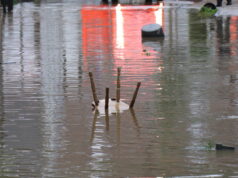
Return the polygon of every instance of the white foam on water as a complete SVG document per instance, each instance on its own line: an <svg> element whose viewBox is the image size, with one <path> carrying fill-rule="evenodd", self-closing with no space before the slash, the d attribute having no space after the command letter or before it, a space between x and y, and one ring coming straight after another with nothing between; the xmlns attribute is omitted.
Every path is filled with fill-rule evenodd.
<svg viewBox="0 0 238 178"><path fill-rule="evenodd" d="M229 119L233 120L234 118L234 120L238 119L238 115L232 115L228 116L222 116L219 118L216 119L219 120L225 120Z"/></svg>

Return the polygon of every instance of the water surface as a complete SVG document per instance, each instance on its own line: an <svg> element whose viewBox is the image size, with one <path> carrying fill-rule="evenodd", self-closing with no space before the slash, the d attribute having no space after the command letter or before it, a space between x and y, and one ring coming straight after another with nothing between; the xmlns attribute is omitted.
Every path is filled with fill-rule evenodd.
<svg viewBox="0 0 238 178"><path fill-rule="evenodd" d="M163 176L168 177L212 175L216 177L238 176L238 151L215 151L213 146L216 143L237 146L238 99L237 90L238 17L217 17L203 20L197 16L197 11L186 7L173 7L161 4L154 6L119 6L115 7L101 6L96 1L78 2L72 0L36 3L20 3L15 5L13 14L1 15L0 92L0 177L127 177ZM106 117L92 111L92 97L88 72L93 72L98 97L103 100L106 86L110 88L110 96L115 97L117 67L122 67L121 80L121 97L125 103L129 104L137 82L143 82L133 111L129 110ZM163 28L166 38L157 40L141 39L140 27L149 23L159 23Z"/></svg>

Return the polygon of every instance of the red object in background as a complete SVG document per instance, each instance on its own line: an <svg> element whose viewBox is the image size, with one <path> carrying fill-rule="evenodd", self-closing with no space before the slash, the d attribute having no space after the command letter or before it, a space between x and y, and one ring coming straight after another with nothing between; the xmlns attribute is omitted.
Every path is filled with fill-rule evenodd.
<svg viewBox="0 0 238 178"><path fill-rule="evenodd" d="M87 57L94 54L94 52L103 52L107 53L109 50L113 50L114 58L134 58L134 49L138 50L142 50L141 35L141 29L144 25L152 23L158 23L163 26L163 9L158 6L122 6L118 5L113 7L105 6L85 6L82 10L82 23L83 50L85 57ZM94 51L90 49L98 49ZM123 52L124 48L127 52Z"/></svg>
<svg viewBox="0 0 238 178"><path fill-rule="evenodd" d="M237 33L238 29L237 27L238 17L233 17L235 16L231 17L230 22L230 41L231 43L235 43L236 44L238 36ZM233 56L237 56L238 54L237 55L237 50L235 46L232 45L231 54Z"/></svg>
<svg viewBox="0 0 238 178"><path fill-rule="evenodd" d="M111 7L109 6L86 6L81 9L82 19L82 44L84 59L84 65L87 69L89 59L94 59L97 67L109 59L113 60L114 68L121 67L131 75L142 74L146 75L154 73L151 69L158 65L158 60L148 61L144 59L153 59L157 57L159 52L154 50L154 48L148 47L143 45L141 35L141 29L144 25L158 23L163 27L164 25L163 2L159 5L153 6L122 6L120 5Z"/></svg>

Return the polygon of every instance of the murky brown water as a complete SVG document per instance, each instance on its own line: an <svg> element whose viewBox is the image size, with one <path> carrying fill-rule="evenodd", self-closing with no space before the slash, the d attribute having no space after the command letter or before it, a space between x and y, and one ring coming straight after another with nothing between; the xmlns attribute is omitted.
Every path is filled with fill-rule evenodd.
<svg viewBox="0 0 238 178"><path fill-rule="evenodd" d="M237 59L238 47L238 17L218 17L210 19L201 19L196 16L196 11L186 8L176 8L152 9L159 7L126 6L109 9L107 7L93 6L98 3L80 3L75 0L36 4L32 3L23 3L15 5L13 14L1 15L1 36L0 105L0 177L106 177L181 176L210 175L225 177L238 176L238 151L215 151L212 146L216 143L234 146L238 145L238 78L237 73L238 63ZM137 81L142 83L134 109L105 117L92 112L91 107L92 97L88 72L93 72L99 98L104 98L105 87L110 87L110 96L115 97L116 72L118 67L122 67L122 89L121 94L124 102L129 103ZM159 23L164 27L165 36L164 40L141 40L140 28L146 23Z"/></svg>

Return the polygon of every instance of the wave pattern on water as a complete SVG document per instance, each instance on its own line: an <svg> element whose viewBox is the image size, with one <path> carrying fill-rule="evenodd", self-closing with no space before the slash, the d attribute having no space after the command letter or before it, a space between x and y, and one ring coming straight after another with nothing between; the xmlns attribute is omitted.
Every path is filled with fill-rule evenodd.
<svg viewBox="0 0 238 178"><path fill-rule="evenodd" d="M0 15L0 117L0 177L117 177L150 176L173 177L236 177L238 168L237 152L216 151L205 147L211 143L223 143L229 145L237 145L237 72L238 28L238 18L234 16L208 19L199 19L195 10L175 7L164 8L163 3L153 6L99 6L100 2L95 0L90 1L65 0L39 3L28 2L15 4L13 14ZM93 72L98 99L104 99L106 86L110 88L110 97L114 98L116 94L117 67L121 67L121 97L123 102L130 103L137 82L142 82L134 108L108 115L99 115L91 110L92 96L88 72ZM166 36L161 39L142 39L141 34L142 26L151 23L160 23Z"/></svg>

